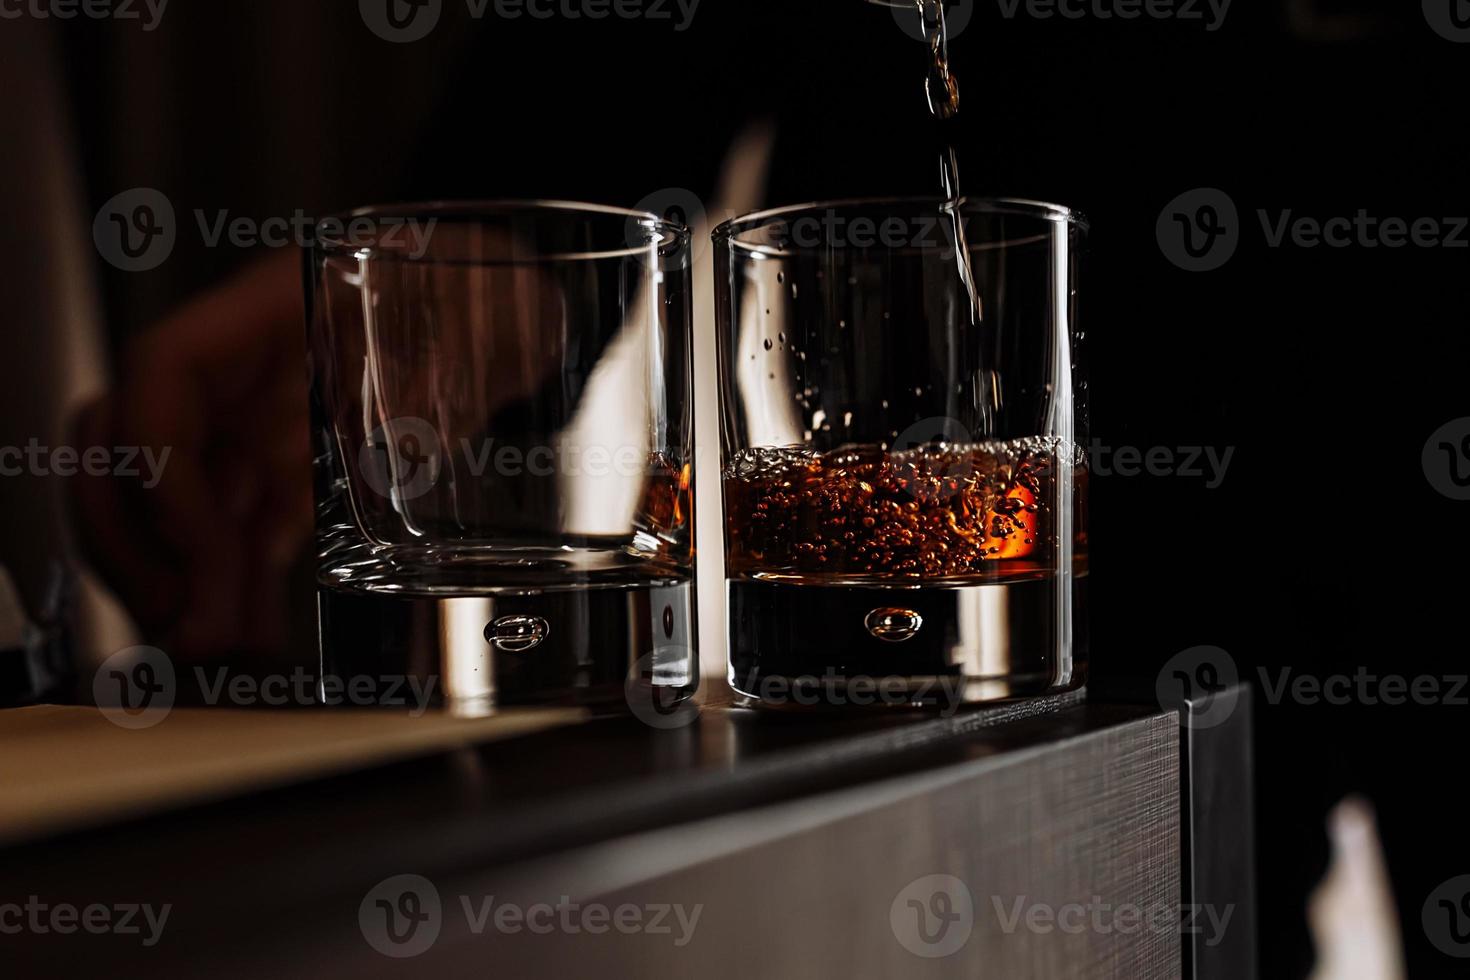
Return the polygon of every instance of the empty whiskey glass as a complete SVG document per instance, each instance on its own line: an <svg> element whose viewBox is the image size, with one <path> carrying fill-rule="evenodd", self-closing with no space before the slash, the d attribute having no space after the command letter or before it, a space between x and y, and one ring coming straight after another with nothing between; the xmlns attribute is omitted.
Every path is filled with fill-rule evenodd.
<svg viewBox="0 0 1470 980"><path fill-rule="evenodd" d="M853 200L787 208L740 217L714 230L731 686L766 705L963 704L1065 692L1083 686L1086 666L1086 387L1076 292L1086 223L1066 208L1020 200Z"/></svg>
<svg viewBox="0 0 1470 980"><path fill-rule="evenodd" d="M366 209L322 225L308 263L308 315L316 484L322 677L339 690L355 682L361 691L407 690L405 679L471 715L499 704L547 701L622 702L626 683L644 684L672 704L697 685L692 514L691 306L688 231L648 213L561 202L492 202Z"/></svg>

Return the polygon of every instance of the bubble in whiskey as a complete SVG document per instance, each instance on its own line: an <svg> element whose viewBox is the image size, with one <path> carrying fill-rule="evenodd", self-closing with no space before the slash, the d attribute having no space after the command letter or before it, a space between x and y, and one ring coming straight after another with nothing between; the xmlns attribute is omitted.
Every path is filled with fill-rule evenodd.
<svg viewBox="0 0 1470 980"><path fill-rule="evenodd" d="M509 653L523 653L531 651L541 644L549 634L549 623L542 617L514 615L502 617L487 625L484 637L496 648Z"/></svg>
<svg viewBox="0 0 1470 980"><path fill-rule="evenodd" d="M923 618L918 612L908 609L885 607L872 610L865 619L864 624L869 633L881 641L892 643L900 643L913 639L923 627Z"/></svg>

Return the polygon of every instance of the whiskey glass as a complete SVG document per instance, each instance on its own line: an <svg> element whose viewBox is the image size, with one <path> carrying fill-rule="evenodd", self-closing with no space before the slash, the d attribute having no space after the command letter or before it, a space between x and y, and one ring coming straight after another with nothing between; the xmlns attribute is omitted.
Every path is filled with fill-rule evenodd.
<svg viewBox="0 0 1470 980"><path fill-rule="evenodd" d="M565 202L482 202L365 209L321 225L306 267L317 512L318 586L322 679L367 693L424 688L462 714L480 714L500 704L563 702L618 706L632 683L672 705L697 686L692 503L691 297L688 229L642 212Z"/></svg>
<svg viewBox="0 0 1470 980"><path fill-rule="evenodd" d="M736 218L714 230L722 438L721 448L731 685L746 700L769 706L939 705L951 707L1073 691L1084 686L1086 669L1086 386L1077 291L1087 224L1067 208L1032 201L964 199L857 200L789 207Z"/></svg>

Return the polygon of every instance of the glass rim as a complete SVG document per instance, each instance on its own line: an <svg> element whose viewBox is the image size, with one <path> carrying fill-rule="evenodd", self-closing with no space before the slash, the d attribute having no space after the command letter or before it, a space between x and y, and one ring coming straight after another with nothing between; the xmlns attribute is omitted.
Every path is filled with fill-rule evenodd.
<svg viewBox="0 0 1470 980"><path fill-rule="evenodd" d="M439 199L392 204L374 204L324 216L313 222L313 250L328 255L371 253L374 258L422 264L516 265L550 261L592 261L644 255L649 245L625 245L621 247L578 252L537 254L517 259L455 259L422 255L417 257L397 251L382 251L380 246L353 240L350 234L325 234L322 227L332 221L345 230L356 220L381 221L385 219L451 221L468 223L516 214L558 214L588 218L622 218L625 222L635 221L657 236L656 246L661 250L671 247L688 247L692 240L691 228L647 211L579 201L533 198L495 198L460 200Z"/></svg>
<svg viewBox="0 0 1470 980"><path fill-rule="evenodd" d="M1090 231L1090 221L1081 212L1063 205L1021 198L997 197L974 197L963 195L956 200L926 196L861 197L809 202L754 211L724 221L710 233L712 241L749 249L760 249L761 245L742 245L736 237L738 233L755 229L774 220L808 213L841 209L876 208L900 206L927 205L940 209L956 205L962 213L1013 215L1031 218L1075 228L1085 233ZM796 245L783 250L782 255L812 250L822 247Z"/></svg>

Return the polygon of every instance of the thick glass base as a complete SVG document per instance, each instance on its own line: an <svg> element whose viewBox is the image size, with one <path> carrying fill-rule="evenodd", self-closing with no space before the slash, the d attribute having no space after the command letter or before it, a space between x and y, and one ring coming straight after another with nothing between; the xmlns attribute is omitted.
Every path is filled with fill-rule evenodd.
<svg viewBox="0 0 1470 980"><path fill-rule="evenodd" d="M409 595L320 587L318 591L322 688L319 692L325 702L398 706L404 691L427 692L428 703L467 716L481 716L505 705L566 704L615 711L626 710L629 699L672 704L692 696L698 685L696 602L691 580L670 580L634 585L524 592L498 590L456 595Z"/></svg>
<svg viewBox="0 0 1470 980"><path fill-rule="evenodd" d="M730 683L737 693L764 707L813 709L890 706L950 707L1053 695L1082 688L1086 679L1085 630L1074 625L1086 622L1086 576L1047 576L981 584L903 588L854 585L777 583L754 580L729 581Z"/></svg>

